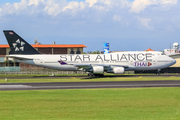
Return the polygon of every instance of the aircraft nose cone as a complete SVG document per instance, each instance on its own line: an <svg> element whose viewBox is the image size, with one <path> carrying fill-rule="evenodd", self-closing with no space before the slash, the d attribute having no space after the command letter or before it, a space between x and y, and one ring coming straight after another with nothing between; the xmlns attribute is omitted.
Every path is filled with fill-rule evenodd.
<svg viewBox="0 0 180 120"><path fill-rule="evenodd" d="M175 64L176 62L176 60L172 58L170 63L171 65L171 66Z"/></svg>
<svg viewBox="0 0 180 120"><path fill-rule="evenodd" d="M173 65L177 62L175 61L177 60L173 59Z"/></svg>

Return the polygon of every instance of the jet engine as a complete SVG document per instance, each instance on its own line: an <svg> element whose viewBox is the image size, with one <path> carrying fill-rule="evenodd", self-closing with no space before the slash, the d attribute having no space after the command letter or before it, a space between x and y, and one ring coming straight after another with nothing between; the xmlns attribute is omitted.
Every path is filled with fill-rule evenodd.
<svg viewBox="0 0 180 120"><path fill-rule="evenodd" d="M94 66L93 69L93 74L103 74L104 72L104 67L102 66Z"/></svg>
<svg viewBox="0 0 180 120"><path fill-rule="evenodd" d="M125 70L124 71L124 67L115 67L113 70L114 74L124 74Z"/></svg>

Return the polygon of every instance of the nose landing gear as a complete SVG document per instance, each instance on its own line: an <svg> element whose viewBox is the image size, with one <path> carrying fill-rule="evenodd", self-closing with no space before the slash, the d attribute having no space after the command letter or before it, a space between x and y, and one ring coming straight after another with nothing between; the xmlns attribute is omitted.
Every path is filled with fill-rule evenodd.
<svg viewBox="0 0 180 120"><path fill-rule="evenodd" d="M159 76L160 74L161 69L158 69L156 75Z"/></svg>

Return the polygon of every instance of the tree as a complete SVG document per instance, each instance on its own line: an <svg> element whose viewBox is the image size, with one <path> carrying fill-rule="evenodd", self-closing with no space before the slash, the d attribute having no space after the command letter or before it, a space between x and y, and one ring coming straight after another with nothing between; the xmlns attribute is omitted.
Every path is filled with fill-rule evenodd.
<svg viewBox="0 0 180 120"><path fill-rule="evenodd" d="M92 52L90 51L88 51L87 54L100 54L102 53L98 50Z"/></svg>

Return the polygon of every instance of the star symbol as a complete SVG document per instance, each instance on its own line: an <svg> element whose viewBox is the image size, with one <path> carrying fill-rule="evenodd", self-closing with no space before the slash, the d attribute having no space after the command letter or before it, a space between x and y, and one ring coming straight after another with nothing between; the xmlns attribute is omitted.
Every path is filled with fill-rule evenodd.
<svg viewBox="0 0 180 120"><path fill-rule="evenodd" d="M19 51L24 51L24 45L26 44L18 39L15 43L12 44L16 52Z"/></svg>

